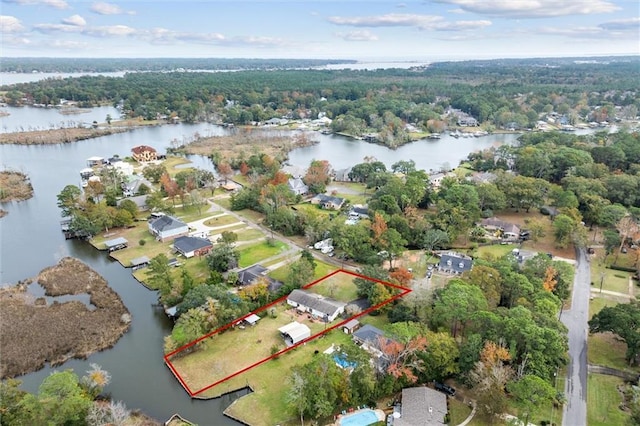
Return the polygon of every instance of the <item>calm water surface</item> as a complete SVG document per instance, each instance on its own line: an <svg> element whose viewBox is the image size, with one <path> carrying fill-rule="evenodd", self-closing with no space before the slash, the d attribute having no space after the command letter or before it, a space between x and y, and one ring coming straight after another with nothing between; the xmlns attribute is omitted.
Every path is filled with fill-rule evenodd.
<svg viewBox="0 0 640 426"><path fill-rule="evenodd" d="M232 400L231 396L210 401L192 401L164 364L162 358L163 337L171 331L171 323L155 305L157 298L156 292L147 290L132 277L131 272L82 241L64 240L59 225L59 210L56 204L56 196L67 184L80 184L79 170L84 168L87 157L96 156L129 155L132 147L142 144L150 145L162 153L175 140L188 140L197 132L203 135L219 135L228 130L206 124L143 128L130 132L65 145L35 146L0 145L0 158L3 165L29 174L36 195L27 201L2 205L10 213L0 221L0 283L7 284L34 276L42 269L52 265L65 256L73 256L82 260L107 279L111 287L119 293L134 318L130 331L121 338L113 348L93 355L87 360L71 360L56 369L72 368L81 376L89 369L89 363L97 363L112 373L112 382L107 389L114 399L123 401L131 408L138 408L155 418L164 420L176 412L201 425L232 425L236 423L220 414ZM400 159L414 159L418 167L426 170L438 168L445 163L454 166L471 151L513 141L518 135L501 135L478 138L456 139L445 136L439 140L419 141L394 150L342 137L316 134L319 144L293 151L289 157L292 164L307 166L312 159L326 159L337 169L362 162L364 156L374 156L389 166ZM24 389L34 392L39 384L53 369L47 368L21 377ZM214 167L206 157L192 157L196 166L212 171ZM58 113L54 110L42 109L43 120L52 120Z"/></svg>

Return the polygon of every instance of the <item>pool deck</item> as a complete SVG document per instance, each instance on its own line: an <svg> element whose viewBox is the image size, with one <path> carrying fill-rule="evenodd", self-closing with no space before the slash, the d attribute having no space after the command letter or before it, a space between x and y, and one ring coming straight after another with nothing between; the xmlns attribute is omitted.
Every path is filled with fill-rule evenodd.
<svg viewBox="0 0 640 426"><path fill-rule="evenodd" d="M367 408L362 408L364 409L359 409L343 414L338 415L334 423L326 426L341 426L341 420L349 417L355 414L366 411L373 411L376 415L379 421L386 421L386 415L383 410L379 409Z"/></svg>

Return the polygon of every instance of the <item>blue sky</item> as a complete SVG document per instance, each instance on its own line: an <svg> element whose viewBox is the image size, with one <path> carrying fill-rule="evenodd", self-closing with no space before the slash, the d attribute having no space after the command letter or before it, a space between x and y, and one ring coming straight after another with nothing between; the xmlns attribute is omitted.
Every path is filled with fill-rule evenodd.
<svg viewBox="0 0 640 426"><path fill-rule="evenodd" d="M367 60L378 59L437 60L518 57L545 57L640 54L640 2L636 0L430 0L410 1L365 0L318 1L296 0L167 0L110 2L61 0L0 0L1 56L88 57L174 57L333 58Z"/></svg>

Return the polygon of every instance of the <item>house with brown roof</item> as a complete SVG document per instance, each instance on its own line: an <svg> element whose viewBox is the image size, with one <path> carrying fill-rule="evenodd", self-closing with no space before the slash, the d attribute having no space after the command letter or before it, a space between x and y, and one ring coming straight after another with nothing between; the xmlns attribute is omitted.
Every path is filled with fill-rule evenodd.
<svg viewBox="0 0 640 426"><path fill-rule="evenodd" d="M154 161L158 159L157 152L154 148L146 145L140 145L132 148L132 155L135 160L139 162L145 162Z"/></svg>

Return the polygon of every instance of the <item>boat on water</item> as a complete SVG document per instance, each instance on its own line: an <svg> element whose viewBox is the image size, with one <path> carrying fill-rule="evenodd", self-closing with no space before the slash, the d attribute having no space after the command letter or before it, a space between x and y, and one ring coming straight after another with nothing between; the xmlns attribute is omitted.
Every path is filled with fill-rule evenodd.
<svg viewBox="0 0 640 426"><path fill-rule="evenodd" d="M439 139L441 138L441 134L439 133L432 133L426 137L429 139Z"/></svg>

